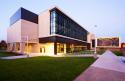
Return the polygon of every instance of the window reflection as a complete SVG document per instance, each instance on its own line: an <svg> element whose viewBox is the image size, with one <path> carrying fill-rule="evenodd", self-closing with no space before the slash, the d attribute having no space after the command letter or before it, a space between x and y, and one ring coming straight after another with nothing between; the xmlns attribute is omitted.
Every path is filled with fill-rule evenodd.
<svg viewBox="0 0 125 81"><path fill-rule="evenodd" d="M55 25L56 27L56 22L55 24L56 20L56 13L57 12L53 11L51 13L51 23L50 21L51 25L51 34L55 34L56 29Z"/></svg>

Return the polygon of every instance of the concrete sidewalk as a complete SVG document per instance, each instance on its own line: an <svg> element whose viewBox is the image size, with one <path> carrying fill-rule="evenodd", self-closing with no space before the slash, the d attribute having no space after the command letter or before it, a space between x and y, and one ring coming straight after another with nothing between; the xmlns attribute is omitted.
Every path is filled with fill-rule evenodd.
<svg viewBox="0 0 125 81"><path fill-rule="evenodd" d="M36 54L32 53L30 54L28 54L16 56L12 56L0 57L0 59L15 59L26 58L39 56L44 56L39 53Z"/></svg>
<svg viewBox="0 0 125 81"><path fill-rule="evenodd" d="M106 51L103 55L98 58L87 70L79 75L74 81L125 81L125 63L122 61L124 60L122 57L122 59L117 56L110 51Z"/></svg>
<svg viewBox="0 0 125 81"><path fill-rule="evenodd" d="M0 57L0 59L13 59L26 58L31 57L44 56L48 56L40 53L30 53L32 54L24 55L14 56ZM85 54L81 55L49 55L52 57L94 57L94 55L92 54Z"/></svg>
<svg viewBox="0 0 125 81"><path fill-rule="evenodd" d="M27 58L27 55L22 55L18 56L12 56L0 57L0 59L16 59L23 58Z"/></svg>

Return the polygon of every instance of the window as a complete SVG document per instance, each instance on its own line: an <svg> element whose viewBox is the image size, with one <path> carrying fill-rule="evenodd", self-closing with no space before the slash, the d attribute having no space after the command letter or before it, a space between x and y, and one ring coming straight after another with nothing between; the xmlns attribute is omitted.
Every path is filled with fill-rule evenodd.
<svg viewBox="0 0 125 81"><path fill-rule="evenodd" d="M58 43L57 46L57 53L64 53L64 44Z"/></svg>
<svg viewBox="0 0 125 81"><path fill-rule="evenodd" d="M51 16L50 20L51 18L50 24L51 22L51 34L55 34L56 26L56 22L55 24L56 20L56 13L57 12L53 11L51 12Z"/></svg>

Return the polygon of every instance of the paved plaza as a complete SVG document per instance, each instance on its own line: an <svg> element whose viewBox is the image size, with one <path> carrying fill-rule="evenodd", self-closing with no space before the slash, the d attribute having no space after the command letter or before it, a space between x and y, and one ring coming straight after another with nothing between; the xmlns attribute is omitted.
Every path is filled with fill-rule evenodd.
<svg viewBox="0 0 125 81"><path fill-rule="evenodd" d="M125 62L124 64L123 59L120 58L114 54L110 51L106 51L103 55L98 58L87 70L79 75L74 81L125 81Z"/></svg>

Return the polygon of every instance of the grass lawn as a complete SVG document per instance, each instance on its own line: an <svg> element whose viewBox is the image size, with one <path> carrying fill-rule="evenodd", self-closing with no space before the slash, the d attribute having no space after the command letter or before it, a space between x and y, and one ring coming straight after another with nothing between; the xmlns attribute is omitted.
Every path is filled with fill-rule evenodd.
<svg viewBox="0 0 125 81"><path fill-rule="evenodd" d="M21 54L18 54L10 52L0 52L0 57L11 56L16 56Z"/></svg>
<svg viewBox="0 0 125 81"><path fill-rule="evenodd" d="M46 57L42 56L44 57L36 57L24 59L7 60L0 60L0 81L72 81L76 77L83 71L89 67L95 60L96 59L85 57L87 58L73 57Z"/></svg>

